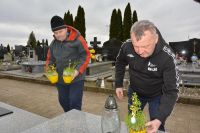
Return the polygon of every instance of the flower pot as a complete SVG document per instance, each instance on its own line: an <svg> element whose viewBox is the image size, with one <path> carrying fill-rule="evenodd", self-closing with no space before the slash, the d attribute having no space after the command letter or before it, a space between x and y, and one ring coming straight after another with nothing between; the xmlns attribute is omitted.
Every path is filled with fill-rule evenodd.
<svg viewBox="0 0 200 133"><path fill-rule="evenodd" d="M58 75L56 74L54 75L46 75L49 81L53 84L54 84L58 82Z"/></svg>
<svg viewBox="0 0 200 133"><path fill-rule="evenodd" d="M73 79L73 77L71 76L63 76L63 79L65 83L71 83Z"/></svg>
<svg viewBox="0 0 200 133"><path fill-rule="evenodd" d="M140 131L134 131L133 129L129 129L129 133L146 133L146 129L144 129Z"/></svg>

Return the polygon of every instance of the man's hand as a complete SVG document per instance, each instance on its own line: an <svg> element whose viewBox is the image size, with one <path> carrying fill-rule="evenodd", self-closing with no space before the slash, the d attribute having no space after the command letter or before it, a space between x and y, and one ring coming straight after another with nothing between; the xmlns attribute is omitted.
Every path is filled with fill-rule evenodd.
<svg viewBox="0 0 200 133"><path fill-rule="evenodd" d="M119 100L122 100L124 96L123 93L123 88L116 88L116 94Z"/></svg>
<svg viewBox="0 0 200 133"><path fill-rule="evenodd" d="M157 132L159 127L160 127L161 123L161 121L157 119L153 120L145 124L147 125L145 125L147 128L147 133L156 133Z"/></svg>
<svg viewBox="0 0 200 133"><path fill-rule="evenodd" d="M79 75L79 71L77 70L75 70L73 77L73 79L77 77Z"/></svg>

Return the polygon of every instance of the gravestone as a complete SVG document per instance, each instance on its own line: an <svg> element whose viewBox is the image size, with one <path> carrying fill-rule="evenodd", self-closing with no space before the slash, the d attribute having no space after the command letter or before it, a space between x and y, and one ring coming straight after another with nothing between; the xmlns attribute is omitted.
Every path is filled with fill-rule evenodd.
<svg viewBox="0 0 200 133"><path fill-rule="evenodd" d="M115 61L118 54L120 47L121 49L122 42L116 39L111 39L105 42L104 43L102 48L102 52L103 60Z"/></svg>
<svg viewBox="0 0 200 133"><path fill-rule="evenodd" d="M4 54L7 54L7 48L5 47L1 44L0 47L0 60L4 59Z"/></svg>
<svg viewBox="0 0 200 133"><path fill-rule="evenodd" d="M45 61L38 61L38 57L35 52L35 50L29 50L29 52L28 61L22 62L21 65L22 72L35 73L43 73L44 71Z"/></svg>
<svg viewBox="0 0 200 133"><path fill-rule="evenodd" d="M6 113L13 113L11 114L0 117L0 132L3 133L20 133L27 129L31 128L39 124L43 123L49 119L43 117L26 111L15 107L4 103L0 102L0 106L9 112L4 112ZM1 109L0 107L0 111L1 113ZM8 111L9 110L11 111Z"/></svg>
<svg viewBox="0 0 200 133"><path fill-rule="evenodd" d="M4 57L3 61L6 62L11 62L12 60L12 55L9 53L5 54L4 53Z"/></svg>
<svg viewBox="0 0 200 133"><path fill-rule="evenodd" d="M97 81L95 80L100 79L111 76L112 75L112 71L111 69L113 65L114 62L113 61L110 61L106 62L98 62L89 64L86 70L86 80L89 81Z"/></svg>
<svg viewBox="0 0 200 133"><path fill-rule="evenodd" d="M181 64L183 65L178 65L178 69L180 77L180 84L182 84L184 88L185 85L192 86L200 86L200 66L198 66L198 64L189 63L185 65Z"/></svg>
<svg viewBox="0 0 200 133"><path fill-rule="evenodd" d="M101 116L99 116L92 114L76 110L72 110L68 112L54 118L42 124L36 126L21 133L102 133L101 126ZM124 122L119 123L121 124L120 133L128 133L127 128Z"/></svg>
<svg viewBox="0 0 200 133"><path fill-rule="evenodd" d="M25 55L26 54L28 54L26 48L27 50L27 48L21 45L15 45L14 56L17 57L21 57ZM24 51L24 52L23 53L23 51Z"/></svg>
<svg viewBox="0 0 200 133"><path fill-rule="evenodd" d="M86 75L93 75L103 72L107 71L108 69L112 67L112 63L114 62L110 61L108 62L100 62L89 64L86 70Z"/></svg>
<svg viewBox="0 0 200 133"><path fill-rule="evenodd" d="M94 40L90 42L90 44L93 48L95 50L95 54L101 54L102 52L102 48L101 48L97 45L101 44L101 41L97 41L97 37L94 37Z"/></svg>
<svg viewBox="0 0 200 133"><path fill-rule="evenodd" d="M17 70L21 68L20 65L18 65L14 63L12 58L13 58L11 54L12 53L6 53L8 54L4 54L4 58L2 62L1 64L0 62L0 71L4 71Z"/></svg>
<svg viewBox="0 0 200 133"><path fill-rule="evenodd" d="M97 57L99 61L103 60L101 61L103 62L97 62L89 64L86 70L86 81L90 81L97 82L100 80L103 81L108 77L112 76L112 69L111 69L114 63L113 61L109 61L108 58L109 58L108 56L110 51L111 51L113 50L108 51L107 47L105 46L104 52L99 46L97 45L102 43L99 41L97 41L97 37L94 37L94 41L92 41L90 42L93 47L93 48L95 51L96 59Z"/></svg>
<svg viewBox="0 0 200 133"><path fill-rule="evenodd" d="M124 89L128 89L130 82L129 70L129 66L126 66L124 77L123 81L123 85ZM107 79L107 81L112 83L113 87L112 85L112 88L115 88L115 66L113 66L112 69L112 76Z"/></svg>
<svg viewBox="0 0 200 133"><path fill-rule="evenodd" d="M29 62L33 62L38 61L38 56L36 54L35 50L29 50L29 54L28 59Z"/></svg>

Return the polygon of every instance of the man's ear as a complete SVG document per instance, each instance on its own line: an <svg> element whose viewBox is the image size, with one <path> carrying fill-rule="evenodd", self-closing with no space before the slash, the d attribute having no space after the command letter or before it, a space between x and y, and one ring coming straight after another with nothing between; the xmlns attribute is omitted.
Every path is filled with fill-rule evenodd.
<svg viewBox="0 0 200 133"><path fill-rule="evenodd" d="M54 39L55 39L55 35L53 34Z"/></svg>
<svg viewBox="0 0 200 133"><path fill-rule="evenodd" d="M157 44L159 37L157 33L156 34L156 40L155 38Z"/></svg>

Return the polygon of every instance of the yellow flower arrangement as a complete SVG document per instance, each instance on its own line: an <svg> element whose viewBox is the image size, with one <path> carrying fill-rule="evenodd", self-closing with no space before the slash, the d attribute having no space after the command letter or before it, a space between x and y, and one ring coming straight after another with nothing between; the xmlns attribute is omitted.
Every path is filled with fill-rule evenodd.
<svg viewBox="0 0 200 133"><path fill-rule="evenodd" d="M63 71L63 79L65 83L71 83L72 82L74 78L75 68L78 63L79 62L74 62L72 63L70 59L68 67L66 67Z"/></svg>
<svg viewBox="0 0 200 133"><path fill-rule="evenodd" d="M96 60L95 52L97 52L93 49L91 49L90 52L91 59L94 61Z"/></svg>
<svg viewBox="0 0 200 133"><path fill-rule="evenodd" d="M145 125L146 119L144 114L142 110L141 109L141 102L140 102L136 93L133 93L131 100L132 100L132 105L129 106L131 107L129 107L131 111L131 113L126 116L125 121L126 125L128 126L129 132L130 133L146 133L146 130Z"/></svg>
<svg viewBox="0 0 200 133"><path fill-rule="evenodd" d="M54 65L49 65L46 69L46 74L45 74L48 79L52 84L57 83L58 79L58 74Z"/></svg>

